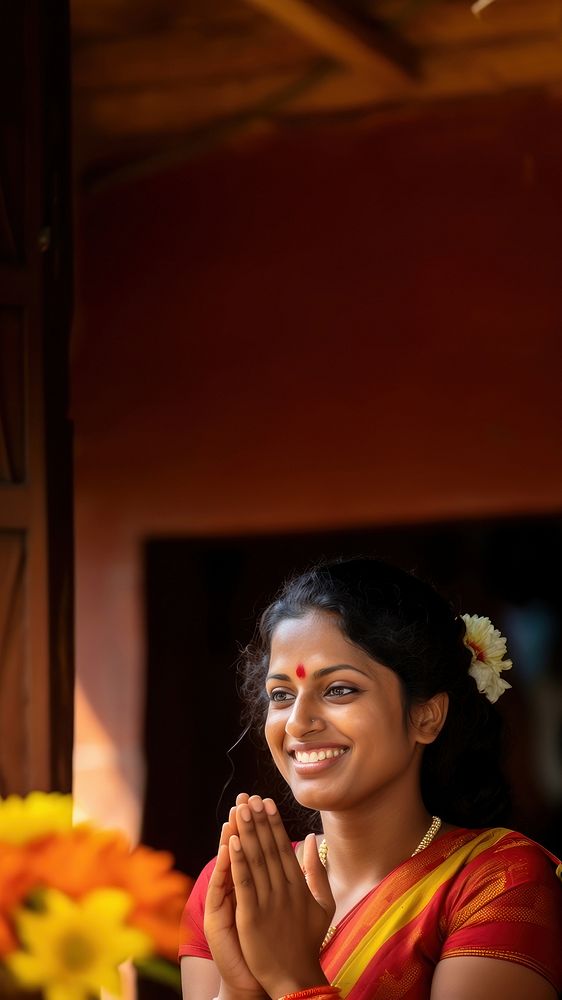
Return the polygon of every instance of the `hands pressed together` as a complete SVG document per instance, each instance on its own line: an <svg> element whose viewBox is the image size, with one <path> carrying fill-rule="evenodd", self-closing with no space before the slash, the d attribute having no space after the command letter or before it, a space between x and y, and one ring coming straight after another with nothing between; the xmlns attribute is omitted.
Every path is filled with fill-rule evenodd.
<svg viewBox="0 0 562 1000"><path fill-rule="evenodd" d="M266 995L276 1000L286 994L327 982L320 965L319 956L321 945L334 913L335 905L326 872L319 858L314 835L310 834L304 842L304 876L273 800L242 794L238 796L221 833L217 862L210 880L206 899L204 927L207 940L222 980L220 1000L251 1000Z"/></svg>

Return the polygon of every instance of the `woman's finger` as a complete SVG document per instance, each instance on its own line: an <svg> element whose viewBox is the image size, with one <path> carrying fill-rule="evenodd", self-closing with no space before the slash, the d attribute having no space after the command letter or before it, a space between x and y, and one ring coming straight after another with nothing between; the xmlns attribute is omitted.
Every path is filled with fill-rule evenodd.
<svg viewBox="0 0 562 1000"><path fill-rule="evenodd" d="M267 865L257 833L252 811L249 804L245 803L237 807L236 819L238 828L238 835L244 856L254 882L257 898L262 906L266 906L271 892L271 882Z"/></svg>
<svg viewBox="0 0 562 1000"><path fill-rule="evenodd" d="M248 804L251 809L255 828L268 872L271 885L274 890L282 890L286 888L287 880L277 844L269 821L264 802L259 795L252 795L249 800Z"/></svg>
<svg viewBox="0 0 562 1000"><path fill-rule="evenodd" d="M271 831L275 841L285 877L288 882L293 883L302 879L302 872L298 862L291 842L286 832L280 815L275 803L271 798L264 799L264 809L268 819Z"/></svg>
<svg viewBox="0 0 562 1000"><path fill-rule="evenodd" d="M248 912L257 907L258 900L254 878L243 849L240 837L234 835L229 839L228 851L233 882L236 895L237 910Z"/></svg>
<svg viewBox="0 0 562 1000"><path fill-rule="evenodd" d="M216 863L210 878L207 892L205 905L209 912L214 912L220 909L229 890L231 865L230 861L228 845L223 843L219 848Z"/></svg>
<svg viewBox="0 0 562 1000"><path fill-rule="evenodd" d="M221 848L222 847L228 847L228 843L231 835L237 832L230 822L225 822L222 827L219 842L219 853ZM230 867L230 863L228 863L228 869L226 873L224 887L226 893L231 893L233 889L233 885Z"/></svg>
<svg viewBox="0 0 562 1000"><path fill-rule="evenodd" d="M237 795L236 800L236 806L243 804L248 802L249 797L248 793L242 792Z"/></svg>
<svg viewBox="0 0 562 1000"><path fill-rule="evenodd" d="M335 902L329 882L326 870L319 857L315 834L309 834L305 839L303 849L303 861L307 884L310 891L319 904L331 919L335 911Z"/></svg>
<svg viewBox="0 0 562 1000"><path fill-rule="evenodd" d="M230 808L227 821L223 824L219 844L228 844L229 837L234 834L238 834L238 830L236 818L236 804ZM240 800L240 804L247 801L249 797L246 793L240 793L237 797L236 801Z"/></svg>

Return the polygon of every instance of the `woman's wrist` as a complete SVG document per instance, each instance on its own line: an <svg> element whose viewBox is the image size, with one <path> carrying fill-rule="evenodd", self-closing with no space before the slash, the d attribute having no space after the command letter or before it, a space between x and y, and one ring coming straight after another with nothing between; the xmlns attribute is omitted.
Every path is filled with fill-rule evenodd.
<svg viewBox="0 0 562 1000"><path fill-rule="evenodd" d="M320 984L320 985L299 990L284 995L278 1000L339 1000L340 994L340 988L328 984Z"/></svg>
<svg viewBox="0 0 562 1000"><path fill-rule="evenodd" d="M231 988L222 980L217 997L213 998L213 1000L263 1000L268 996L263 990L257 991L248 991Z"/></svg>
<svg viewBox="0 0 562 1000"><path fill-rule="evenodd" d="M325 987L330 989L330 985L320 966L316 969L312 969L307 973L297 975L288 973L278 975L270 981L262 983L268 995L273 1000L279 1000L284 997L290 997L294 994L302 994L309 990L318 989Z"/></svg>

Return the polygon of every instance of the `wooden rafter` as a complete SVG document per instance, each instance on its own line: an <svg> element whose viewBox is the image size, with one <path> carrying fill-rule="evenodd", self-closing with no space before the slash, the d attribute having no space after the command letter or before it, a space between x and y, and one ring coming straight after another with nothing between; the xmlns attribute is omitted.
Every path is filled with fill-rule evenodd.
<svg viewBox="0 0 562 1000"><path fill-rule="evenodd" d="M245 0L250 4L282 23L339 63L361 73L400 77L417 75L417 61L415 49L397 35L371 20L343 9L330 0Z"/></svg>

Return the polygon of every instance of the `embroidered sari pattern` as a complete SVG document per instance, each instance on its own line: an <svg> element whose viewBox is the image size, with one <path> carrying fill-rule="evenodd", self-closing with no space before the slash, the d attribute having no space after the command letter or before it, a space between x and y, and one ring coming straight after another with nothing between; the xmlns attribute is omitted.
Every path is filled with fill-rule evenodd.
<svg viewBox="0 0 562 1000"><path fill-rule="evenodd" d="M371 891L345 916L322 956L322 967L329 981L340 987L343 997L352 1000L399 1000L429 996L431 979L438 959L458 955L476 955L509 959L539 972L560 988L562 969L552 952L553 930L562 920L562 897L553 878L548 885L533 881L533 871L529 871L529 857L538 857L543 868L547 854L524 838L502 828L483 831L461 830L440 838L422 854L404 862Z"/></svg>

